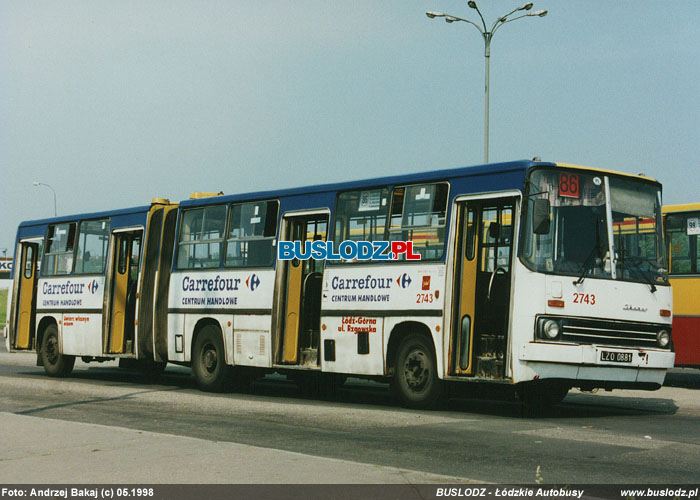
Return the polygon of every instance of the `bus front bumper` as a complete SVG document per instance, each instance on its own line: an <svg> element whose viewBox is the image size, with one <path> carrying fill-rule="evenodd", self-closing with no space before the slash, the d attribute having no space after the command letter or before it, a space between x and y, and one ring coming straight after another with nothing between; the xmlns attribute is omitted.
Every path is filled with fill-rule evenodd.
<svg viewBox="0 0 700 500"><path fill-rule="evenodd" d="M674 366L675 354L666 350L617 347L537 342L531 342L521 346L519 357L520 363L515 382L549 378L566 379L574 381L605 381L604 387L632 387L637 384L651 387L663 384L666 370Z"/></svg>

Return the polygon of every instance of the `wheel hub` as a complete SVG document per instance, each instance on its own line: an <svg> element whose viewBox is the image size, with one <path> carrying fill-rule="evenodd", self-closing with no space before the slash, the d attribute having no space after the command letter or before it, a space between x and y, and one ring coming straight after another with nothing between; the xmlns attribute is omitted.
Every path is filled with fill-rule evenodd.
<svg viewBox="0 0 700 500"><path fill-rule="evenodd" d="M425 386L429 378L429 364L426 355L421 351L413 351L407 356L404 368L404 373L405 379L411 389L420 389Z"/></svg>
<svg viewBox="0 0 700 500"><path fill-rule="evenodd" d="M213 373L216 368L218 359L217 358L217 353L213 346L209 345L203 350L202 357L203 365L208 373Z"/></svg>
<svg viewBox="0 0 700 500"><path fill-rule="evenodd" d="M56 337L52 336L47 340L46 349L46 355L49 362L53 364L58 360L57 340Z"/></svg>

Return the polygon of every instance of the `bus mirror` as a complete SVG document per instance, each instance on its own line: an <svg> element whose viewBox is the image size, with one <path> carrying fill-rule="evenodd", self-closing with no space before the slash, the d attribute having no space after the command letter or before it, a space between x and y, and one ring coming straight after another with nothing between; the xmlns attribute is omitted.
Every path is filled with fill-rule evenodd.
<svg viewBox="0 0 700 500"><path fill-rule="evenodd" d="M533 232L536 234L548 234L550 230L550 204L548 199L535 199L533 202L533 210L532 214Z"/></svg>

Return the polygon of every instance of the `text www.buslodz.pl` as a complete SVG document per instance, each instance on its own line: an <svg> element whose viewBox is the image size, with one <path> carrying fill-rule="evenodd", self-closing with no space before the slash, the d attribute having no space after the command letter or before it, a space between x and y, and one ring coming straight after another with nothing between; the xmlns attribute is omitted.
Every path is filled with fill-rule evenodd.
<svg viewBox="0 0 700 500"><path fill-rule="evenodd" d="M320 260L330 260L337 261L341 260L356 261L379 260L398 260L403 256L407 260L420 260L422 255L414 253L412 241L344 241L339 244L336 252L333 241L317 241L279 241L277 255L279 260L290 260L294 259L305 260L311 259Z"/></svg>

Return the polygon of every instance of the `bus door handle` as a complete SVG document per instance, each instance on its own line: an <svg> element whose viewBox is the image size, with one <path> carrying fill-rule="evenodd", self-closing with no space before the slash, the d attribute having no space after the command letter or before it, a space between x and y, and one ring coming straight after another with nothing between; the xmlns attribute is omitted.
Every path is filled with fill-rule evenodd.
<svg viewBox="0 0 700 500"><path fill-rule="evenodd" d="M489 282L487 298L487 300L491 300L491 295L493 282L496 275L497 274L506 274L507 272L504 268L500 267L497 267L492 273Z"/></svg>

